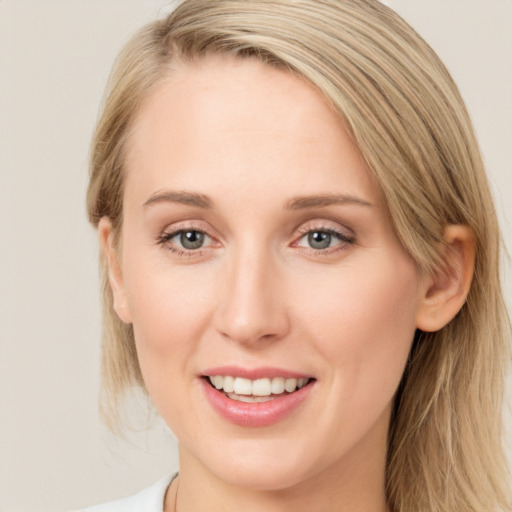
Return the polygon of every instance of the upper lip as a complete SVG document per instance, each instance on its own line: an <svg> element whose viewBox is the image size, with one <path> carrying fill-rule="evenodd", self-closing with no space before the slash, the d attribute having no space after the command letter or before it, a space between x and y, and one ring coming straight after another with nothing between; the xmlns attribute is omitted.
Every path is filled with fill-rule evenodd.
<svg viewBox="0 0 512 512"><path fill-rule="evenodd" d="M270 379L275 377L294 378L298 379L303 378L312 378L311 375L284 368L270 367L246 368L238 366L224 366L220 367L208 368L201 373L201 376L205 377L218 376L228 376L239 377L254 380L264 378L268 378Z"/></svg>

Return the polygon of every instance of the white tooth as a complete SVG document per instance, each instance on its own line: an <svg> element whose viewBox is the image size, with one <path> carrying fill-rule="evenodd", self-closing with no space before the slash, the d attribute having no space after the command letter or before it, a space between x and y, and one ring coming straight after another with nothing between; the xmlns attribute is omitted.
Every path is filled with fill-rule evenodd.
<svg viewBox="0 0 512 512"><path fill-rule="evenodd" d="M235 400L240 401L246 403L254 403L254 398L256 397L245 395L236 395Z"/></svg>
<svg viewBox="0 0 512 512"><path fill-rule="evenodd" d="M258 397L253 397L255 402L260 403L261 403L273 400L273 399L275 399L270 396L260 396Z"/></svg>
<svg viewBox="0 0 512 512"><path fill-rule="evenodd" d="M241 395L251 395L252 393L252 381L248 379L238 377L234 379L234 383L233 387L234 393Z"/></svg>
<svg viewBox="0 0 512 512"><path fill-rule="evenodd" d="M260 403L269 401L275 399L269 396L254 396L238 395L234 393L228 393L228 397L234 400L243 402L248 403Z"/></svg>
<svg viewBox="0 0 512 512"><path fill-rule="evenodd" d="M285 388L285 379L281 377L276 377L272 379L271 388L271 390L272 394L281 394L284 392Z"/></svg>
<svg viewBox="0 0 512 512"><path fill-rule="evenodd" d="M257 379L252 382L252 395L259 396L267 396L271 395L271 386L270 379L266 378L261 379Z"/></svg>
<svg viewBox="0 0 512 512"><path fill-rule="evenodd" d="M300 389L305 386L308 380L307 378L300 378L302 379L298 379L297 386Z"/></svg>
<svg viewBox="0 0 512 512"><path fill-rule="evenodd" d="M290 393L296 390L297 386L297 379L293 378L287 378L285 381L285 390Z"/></svg>
<svg viewBox="0 0 512 512"><path fill-rule="evenodd" d="M223 385L224 378L221 376L214 376L213 379L213 383L217 390L218 389L222 389Z"/></svg>
<svg viewBox="0 0 512 512"><path fill-rule="evenodd" d="M230 393L234 391L234 378L231 376L224 376L224 380L223 389L225 392Z"/></svg>

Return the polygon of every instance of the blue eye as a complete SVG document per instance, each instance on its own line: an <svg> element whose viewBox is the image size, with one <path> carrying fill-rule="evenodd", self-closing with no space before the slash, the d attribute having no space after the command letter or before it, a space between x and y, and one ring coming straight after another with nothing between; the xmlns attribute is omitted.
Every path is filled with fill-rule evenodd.
<svg viewBox="0 0 512 512"><path fill-rule="evenodd" d="M206 234L195 230L188 230L186 231L182 231L173 238L179 238L179 241L183 248L190 250L199 249L204 243Z"/></svg>
<svg viewBox="0 0 512 512"><path fill-rule="evenodd" d="M321 249L325 249L331 246L331 243L333 238L333 234L323 231L313 231L307 234L307 240L311 248L319 250Z"/></svg>
<svg viewBox="0 0 512 512"><path fill-rule="evenodd" d="M164 233L158 238L158 243L165 245L173 252L184 252L198 250L211 243L211 238L205 233L201 231L193 229L182 229L168 233Z"/></svg>
<svg viewBox="0 0 512 512"><path fill-rule="evenodd" d="M341 245L352 244L354 243L354 238L330 229L313 229L306 232L299 240L298 245L304 247L312 249L316 251L325 251L323 250L334 248Z"/></svg>

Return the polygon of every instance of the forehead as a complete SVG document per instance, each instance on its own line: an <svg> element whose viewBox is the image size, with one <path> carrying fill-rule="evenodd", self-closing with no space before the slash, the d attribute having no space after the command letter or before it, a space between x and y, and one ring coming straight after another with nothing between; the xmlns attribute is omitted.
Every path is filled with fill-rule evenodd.
<svg viewBox="0 0 512 512"><path fill-rule="evenodd" d="M150 193L164 187L190 188L192 183L206 187L212 182L218 186L249 186L263 191L271 183L276 186L287 185L292 193L295 183L299 189L306 183L318 193L339 185L341 192L372 195L375 202L376 191L361 155L345 129L340 118L316 89L301 78L291 73L265 65L254 59L237 59L215 56L192 63L179 65L148 97L135 116L126 148L127 188Z"/></svg>

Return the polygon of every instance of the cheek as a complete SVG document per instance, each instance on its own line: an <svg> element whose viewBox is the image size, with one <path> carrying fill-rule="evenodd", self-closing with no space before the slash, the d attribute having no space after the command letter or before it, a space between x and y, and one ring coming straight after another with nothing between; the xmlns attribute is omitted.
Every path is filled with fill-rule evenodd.
<svg viewBox="0 0 512 512"><path fill-rule="evenodd" d="M173 270L172 266L158 261L134 257L131 261L126 261L125 285L128 303L132 318L137 351L139 362L148 390L154 386L161 387L168 394L170 380L174 387L184 383L183 378L190 378L191 372L187 365L200 340L205 327L210 321L210 312L213 301L212 287L206 278L207 274L194 271L193 267L180 267L179 271Z"/></svg>
<svg viewBox="0 0 512 512"><path fill-rule="evenodd" d="M416 313L419 297L419 279L414 265L401 254L386 258L379 258L372 266L365 261L348 267L324 280L317 280L316 293L311 294L308 303L303 303L301 316L308 319L303 329L317 330L311 339L317 339L317 348L324 360L331 361L336 370L333 375L345 389L358 390L371 394L371 390L385 389L388 394L393 393L401 377L410 350L416 327Z"/></svg>
<svg viewBox="0 0 512 512"><path fill-rule="evenodd" d="M164 419L179 439L191 439L192 444L200 441L194 437L203 429L209 426L204 424L204 418L194 409L190 407L190 391L198 386L195 377L197 369L194 365L194 355L198 350L205 327L210 322L209 315L213 297L209 294L210 287L204 277L200 280L197 272L171 272L170 267L154 267L145 275L139 271L134 279L128 285L128 293L132 315L137 356L147 392ZM191 429L187 426L190 422L197 427ZM182 414L185 410L189 411L187 415Z"/></svg>

